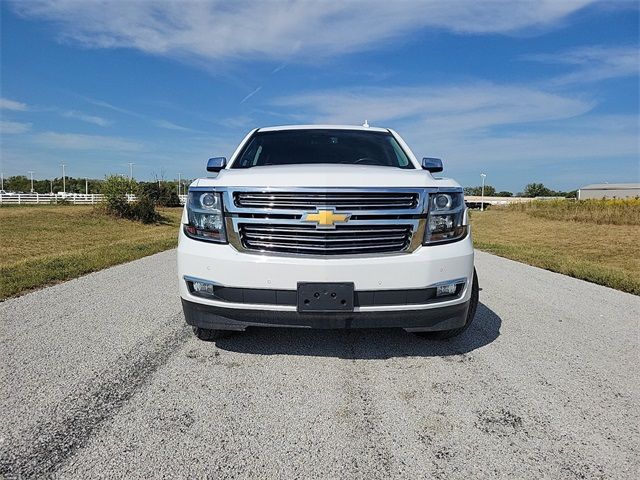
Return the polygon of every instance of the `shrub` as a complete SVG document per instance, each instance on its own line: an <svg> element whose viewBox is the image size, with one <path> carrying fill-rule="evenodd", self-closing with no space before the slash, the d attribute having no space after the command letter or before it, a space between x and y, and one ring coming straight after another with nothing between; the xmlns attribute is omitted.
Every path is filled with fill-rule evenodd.
<svg viewBox="0 0 640 480"><path fill-rule="evenodd" d="M129 180L119 176L113 175L106 178L102 188L102 192L104 196L105 208L108 214L123 218L132 218L133 214L131 206L126 196L131 190L131 183Z"/></svg>
<svg viewBox="0 0 640 480"><path fill-rule="evenodd" d="M150 197L146 196L140 195L137 201L132 204L131 207L133 213L133 217L143 223L147 224L156 222L160 219L160 215L156 212L155 207L154 201Z"/></svg>
<svg viewBox="0 0 640 480"><path fill-rule="evenodd" d="M107 213L117 217L140 221L143 223L152 223L159 220L160 216L155 209L155 202L152 196L143 189L136 191L134 184L127 179L119 176L110 176L105 179L102 190L104 197L104 208ZM134 202L129 202L126 195L130 192L138 193L138 199Z"/></svg>
<svg viewBox="0 0 640 480"><path fill-rule="evenodd" d="M165 183L150 182L141 184L138 190L139 195L148 197L152 199L156 206L173 207L180 206L179 198L172 185L168 185Z"/></svg>

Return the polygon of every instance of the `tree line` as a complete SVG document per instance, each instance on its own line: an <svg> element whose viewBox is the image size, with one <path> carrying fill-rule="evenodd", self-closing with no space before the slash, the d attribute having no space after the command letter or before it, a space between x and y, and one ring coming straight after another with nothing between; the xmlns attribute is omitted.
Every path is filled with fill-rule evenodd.
<svg viewBox="0 0 640 480"><path fill-rule="evenodd" d="M105 180L101 179L88 179L76 177L65 177L64 186L63 190L63 179L61 178L33 180L33 189L35 193L45 194L50 193L57 193L65 191L68 193L79 193L100 194L104 193ZM31 179L25 176L20 175L18 176L12 176L4 179L4 191L16 192L31 193ZM132 180L136 187L143 187L148 184L156 185L158 190L177 191L177 181L158 180L151 182L139 182ZM183 178L180 193L184 193L191 181ZM152 190L155 187L145 187Z"/></svg>
<svg viewBox="0 0 640 480"><path fill-rule="evenodd" d="M76 177L65 177L65 192L70 193L80 193L99 194L103 193L105 180L99 179L88 179ZM554 196L570 198L577 198L577 190L569 191L557 191L547 188L543 183L528 183L523 190L514 195L520 197L549 197ZM161 197L168 195L171 190L177 192L177 181L156 180L151 182L138 182L134 180L135 189L144 188L149 192L158 191L154 195ZM38 180L34 179L33 184L34 192L43 194L63 192L63 181L61 177L48 180ZM4 190L9 191L27 193L31 191L31 180L25 176L12 176L4 179ZM484 196L511 197L515 194L508 191L497 191L492 185L484 185ZM482 186L464 187L464 195L475 196L480 196L482 192ZM183 179L181 187L181 194L185 192L191 180Z"/></svg>
<svg viewBox="0 0 640 480"><path fill-rule="evenodd" d="M518 197L527 197L531 198L538 197L556 197L577 198L577 190L567 191L557 191L547 188L543 183L529 183L524 187L523 191L515 194ZM513 193L509 191L497 191L492 185L484 185L484 196L513 197ZM482 196L482 186L477 186L473 187L464 187L464 194L470 196Z"/></svg>

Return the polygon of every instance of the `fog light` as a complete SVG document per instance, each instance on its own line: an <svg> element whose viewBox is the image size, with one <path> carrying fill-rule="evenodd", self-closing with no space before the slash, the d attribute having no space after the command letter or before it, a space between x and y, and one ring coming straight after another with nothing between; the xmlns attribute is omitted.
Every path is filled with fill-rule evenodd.
<svg viewBox="0 0 640 480"><path fill-rule="evenodd" d="M449 283L451 284L438 285L437 287L436 296L439 297L451 295L454 295L456 292L457 284L455 283Z"/></svg>
<svg viewBox="0 0 640 480"><path fill-rule="evenodd" d="M206 283L201 281L193 281L192 284L194 292L213 295L214 291L214 285L210 283Z"/></svg>

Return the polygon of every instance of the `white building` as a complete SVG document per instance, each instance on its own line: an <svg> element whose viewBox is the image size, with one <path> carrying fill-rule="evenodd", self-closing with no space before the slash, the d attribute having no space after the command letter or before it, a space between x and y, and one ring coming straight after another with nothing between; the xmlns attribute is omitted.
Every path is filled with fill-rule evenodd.
<svg viewBox="0 0 640 480"><path fill-rule="evenodd" d="M631 198L640 197L640 183L622 183L610 184L606 183L604 184L594 184L581 187L578 191L578 199L582 200L587 199L616 198Z"/></svg>

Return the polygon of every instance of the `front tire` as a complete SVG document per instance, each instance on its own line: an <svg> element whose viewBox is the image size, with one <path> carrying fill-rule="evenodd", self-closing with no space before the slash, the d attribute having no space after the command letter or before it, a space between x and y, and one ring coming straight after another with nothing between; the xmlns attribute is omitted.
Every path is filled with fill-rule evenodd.
<svg viewBox="0 0 640 480"><path fill-rule="evenodd" d="M417 335L432 340L444 340L455 337L463 333L471 324L475 316L479 299L479 285L475 268L474 269L473 281L469 309L467 315L465 326L459 328L432 332L416 332Z"/></svg>
<svg viewBox="0 0 640 480"><path fill-rule="evenodd" d="M193 332L198 339L209 342L224 338L226 338L230 336L232 332L227 330L223 330L207 329L199 327L193 326Z"/></svg>

